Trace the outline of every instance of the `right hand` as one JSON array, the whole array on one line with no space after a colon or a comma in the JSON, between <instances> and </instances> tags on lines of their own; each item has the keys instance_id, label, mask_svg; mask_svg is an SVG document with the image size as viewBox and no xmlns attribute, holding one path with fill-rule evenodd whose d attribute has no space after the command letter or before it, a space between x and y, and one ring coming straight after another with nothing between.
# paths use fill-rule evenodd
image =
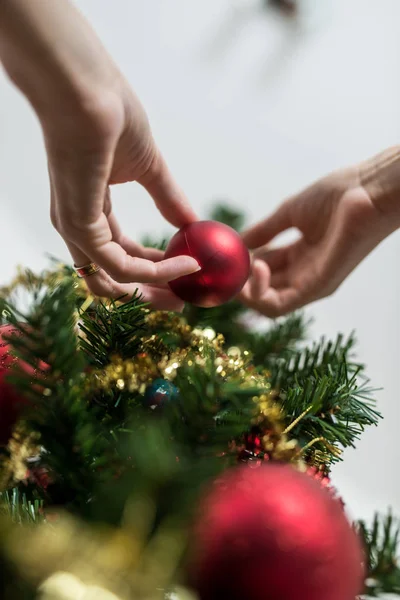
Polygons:
<instances>
[{"instance_id":1,"label":"right hand","mask_svg":"<svg viewBox=\"0 0 400 600\"><path fill-rule=\"evenodd\" d=\"M112 211L109 185L137 181L149 192L163 216L176 227L181 227L197 219L185 196L173 178L152 136L146 115L139 101L86 21L68 0L3 0L0 4L0 58L9 76L30 101L40 121L46 145L51 188L51 222L64 239L77 266L83 266L93 262L102 267L100 271L86 278L89 287L96 295L114 297L133 293L137 287L155 307L169 310L180 309L184 304L168 289L167 282L198 270L198 263L191 257L183 256L165 260L160 252L144 248L123 234Z\"/></svg>"},{"instance_id":2,"label":"right hand","mask_svg":"<svg viewBox=\"0 0 400 600\"><path fill-rule=\"evenodd\" d=\"M100 296L118 297L125 293L131 295L137 287L155 307L169 310L180 309L182 304L165 284L169 281L200 269L194 258L185 256L163 260L163 252L144 248L123 234L112 210L109 185L137 181L148 190L163 216L173 225L180 227L197 219L183 193L174 180L152 137L146 116L139 102L122 78L118 76L112 89L101 90L88 106L79 107L66 117L58 112L44 115L41 119L46 144L51 185L51 215L53 224L64 239L77 266L83 266L93 261L103 269L85 280L93 293Z\"/></svg>"},{"instance_id":3,"label":"right hand","mask_svg":"<svg viewBox=\"0 0 400 600\"><path fill-rule=\"evenodd\" d=\"M273 214L244 233L243 238L248 247L254 250L253 274L238 297L249 307L271 317L278 317L300 308L307 304L332 294L356 266L388 235L399 226L398 208L396 217L383 209L372 192L377 186L366 184L363 177L364 167L354 167L332 173L283 203ZM301 233L300 240L274 249L269 245L277 235L291 228L295 228Z\"/></svg>"}]
</instances>

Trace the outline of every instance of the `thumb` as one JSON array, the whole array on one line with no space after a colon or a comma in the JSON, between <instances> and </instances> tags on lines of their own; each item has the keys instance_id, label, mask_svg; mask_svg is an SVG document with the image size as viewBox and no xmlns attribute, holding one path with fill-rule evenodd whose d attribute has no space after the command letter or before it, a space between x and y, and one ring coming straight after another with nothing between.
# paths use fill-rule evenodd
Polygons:
<instances>
[{"instance_id":1,"label":"thumb","mask_svg":"<svg viewBox=\"0 0 400 600\"><path fill-rule=\"evenodd\" d=\"M189 223L196 221L197 217L190 205L186 196L173 177L165 161L158 148L154 144L152 161L144 176L137 180L149 193L152 197L158 209L168 222L179 228Z\"/></svg>"},{"instance_id":2,"label":"thumb","mask_svg":"<svg viewBox=\"0 0 400 600\"><path fill-rule=\"evenodd\" d=\"M287 200L269 217L263 220L243 233L242 236L244 242L251 250L267 244L280 233L292 227L291 204L290 200Z\"/></svg>"},{"instance_id":3,"label":"thumb","mask_svg":"<svg viewBox=\"0 0 400 600\"><path fill-rule=\"evenodd\" d=\"M269 287L271 278L271 273L267 264L263 260L256 259L253 264L250 278L246 283L238 297L244 301L250 301L248 300L256 301L263 297Z\"/></svg>"}]
</instances>

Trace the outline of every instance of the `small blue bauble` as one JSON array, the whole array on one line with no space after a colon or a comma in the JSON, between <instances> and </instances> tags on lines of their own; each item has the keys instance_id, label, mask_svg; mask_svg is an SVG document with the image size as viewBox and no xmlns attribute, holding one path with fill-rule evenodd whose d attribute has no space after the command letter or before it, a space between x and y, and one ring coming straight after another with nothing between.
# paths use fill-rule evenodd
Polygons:
<instances>
[{"instance_id":1,"label":"small blue bauble","mask_svg":"<svg viewBox=\"0 0 400 600\"><path fill-rule=\"evenodd\" d=\"M146 389L145 396L145 403L148 407L153 409L161 407L172 400L175 400L178 396L178 390L174 384L167 380L159 378L153 381L151 385Z\"/></svg>"}]
</instances>

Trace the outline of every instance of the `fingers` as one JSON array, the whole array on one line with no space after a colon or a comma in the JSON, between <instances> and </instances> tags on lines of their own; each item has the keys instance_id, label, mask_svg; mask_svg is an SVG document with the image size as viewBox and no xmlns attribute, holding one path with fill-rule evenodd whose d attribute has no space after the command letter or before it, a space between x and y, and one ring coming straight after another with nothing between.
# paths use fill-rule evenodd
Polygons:
<instances>
[{"instance_id":1,"label":"fingers","mask_svg":"<svg viewBox=\"0 0 400 600\"><path fill-rule=\"evenodd\" d=\"M267 244L279 234L293 226L291 212L291 200L285 202L269 217L260 222L253 227L243 233L242 236L245 243L250 249L258 248Z\"/></svg>"},{"instance_id":2,"label":"fingers","mask_svg":"<svg viewBox=\"0 0 400 600\"><path fill-rule=\"evenodd\" d=\"M155 248L146 248L123 234L118 222L111 209L108 215L108 220L114 242L115 241L120 244L123 249L131 256L141 257L154 262L159 262L164 257L164 252Z\"/></svg>"},{"instance_id":3,"label":"fingers","mask_svg":"<svg viewBox=\"0 0 400 600\"><path fill-rule=\"evenodd\" d=\"M143 283L166 283L180 277L200 270L200 267L194 258L187 256L180 256L160 261L156 263L150 260L143 258L130 256L119 244L110 240L98 246L94 247L86 243L80 243L80 249L96 263L100 267L106 271L115 281L122 283L128 283L133 281Z\"/></svg>"},{"instance_id":4,"label":"fingers","mask_svg":"<svg viewBox=\"0 0 400 600\"><path fill-rule=\"evenodd\" d=\"M153 160L150 167L144 176L138 179L139 183L144 186L152 197L157 207L163 216L173 225L179 228L189 223L196 221L197 217L190 205L185 195L174 179L164 159L156 147Z\"/></svg>"},{"instance_id":5,"label":"fingers","mask_svg":"<svg viewBox=\"0 0 400 600\"><path fill-rule=\"evenodd\" d=\"M116 299L126 295L130 299L136 290L144 295L144 301L151 303L155 309L179 311L183 309L184 303L172 293L168 287L160 286L139 285L135 283L122 283L115 281L105 270L101 270L85 280L91 292L97 296ZM152 261L161 261L164 253L155 249L147 249L123 236L109 204L108 210L109 214L109 229L120 241L125 251ZM94 260L78 246L71 241L65 240L75 264L79 266L88 264ZM59 217L57 206L55 190L50 176L51 202L51 221L57 230L59 227Z\"/></svg>"},{"instance_id":6,"label":"fingers","mask_svg":"<svg viewBox=\"0 0 400 600\"><path fill-rule=\"evenodd\" d=\"M153 308L160 310L166 311L181 312L184 307L184 302L174 295L169 288L165 287L151 286L145 285L141 287L144 299L144 300L152 305Z\"/></svg>"},{"instance_id":7,"label":"fingers","mask_svg":"<svg viewBox=\"0 0 400 600\"><path fill-rule=\"evenodd\" d=\"M242 290L241 295L243 297L252 298L256 299L261 297L265 293L269 286L270 280L270 270L267 265L263 261L259 260L255 260L252 266L252 271L251 275L249 279Z\"/></svg>"},{"instance_id":8,"label":"fingers","mask_svg":"<svg viewBox=\"0 0 400 600\"><path fill-rule=\"evenodd\" d=\"M143 295L144 302L148 302L156 309L180 312L183 309L184 303L172 293L172 291L166 286L157 286L143 285L134 283L122 284L115 281L102 269L96 273L86 278L85 281L90 291L96 296L115 299L119 299L126 295L128 301L136 291ZM80 265L88 264L91 260L77 248L74 244L68 243L68 247L75 264Z\"/></svg>"},{"instance_id":9,"label":"fingers","mask_svg":"<svg viewBox=\"0 0 400 600\"><path fill-rule=\"evenodd\" d=\"M302 286L295 283L288 260L291 249L297 245L293 244L289 246L270 251L264 251L263 256L267 258L267 262L257 257L254 262L251 276L238 297L248 307L271 318L282 316L299 308L307 302ZM275 270L270 266L283 268Z\"/></svg>"},{"instance_id":10,"label":"fingers","mask_svg":"<svg viewBox=\"0 0 400 600\"><path fill-rule=\"evenodd\" d=\"M257 299L253 298L243 298L243 302L250 308L259 312L269 317L274 318L279 317L296 310L303 304L299 299L298 292L295 288L287 288L280 290L270 287L263 296Z\"/></svg>"},{"instance_id":11,"label":"fingers","mask_svg":"<svg viewBox=\"0 0 400 600\"><path fill-rule=\"evenodd\" d=\"M74 258L76 266L82 266L94 261L114 282L125 283L137 282L142 283L154 283L163 284L188 274L198 271L200 267L194 258L187 256L183 256L162 260L159 251L150 249L144 250L140 253L150 258L143 258L139 256L130 256L120 244L111 240L94 247L89 242L82 242L77 235L77 242L71 241L72 236L67 240L68 247L75 247ZM132 252L132 245L128 244Z\"/></svg>"},{"instance_id":12,"label":"fingers","mask_svg":"<svg viewBox=\"0 0 400 600\"><path fill-rule=\"evenodd\" d=\"M288 266L290 257L290 252L293 245L289 245L281 247L272 249L270 249L267 247L258 248L254 254L255 257L267 263L269 267L272 272L284 269Z\"/></svg>"},{"instance_id":13,"label":"fingers","mask_svg":"<svg viewBox=\"0 0 400 600\"><path fill-rule=\"evenodd\" d=\"M80 255L86 257L86 262L94 262L101 268L116 282L125 283L135 282L144 283L165 283L201 269L196 260L188 256L181 256L165 260L161 260L158 252L146 252L147 258L138 245L122 236L116 221L111 213L108 218L103 212L92 222L83 221L79 226L69 223L65 208L69 205L67 201L62 201L56 193L56 201L60 231L66 241L80 251ZM158 262L153 262L153 256L157 256ZM76 262L80 267L83 261Z\"/></svg>"},{"instance_id":14,"label":"fingers","mask_svg":"<svg viewBox=\"0 0 400 600\"><path fill-rule=\"evenodd\" d=\"M295 288L287 287L280 289L273 286L273 282L274 276L271 277L269 269L267 265L261 261L255 261L251 277L244 287L238 298L248 307L260 313L272 318L278 317L297 309L301 303L299 293Z\"/></svg>"}]
</instances>

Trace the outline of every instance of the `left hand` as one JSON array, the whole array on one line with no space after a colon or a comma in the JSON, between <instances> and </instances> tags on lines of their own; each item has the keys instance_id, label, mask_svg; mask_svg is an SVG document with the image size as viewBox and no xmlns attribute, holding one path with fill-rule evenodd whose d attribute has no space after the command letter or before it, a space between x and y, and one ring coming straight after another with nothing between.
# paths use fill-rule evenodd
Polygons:
<instances>
[{"instance_id":1,"label":"left hand","mask_svg":"<svg viewBox=\"0 0 400 600\"><path fill-rule=\"evenodd\" d=\"M362 165L340 170L329 175L287 200L270 216L243 234L243 239L250 249L254 250L254 261L252 275L239 296L242 302L251 308L271 317L281 316L333 293L351 272L379 243L399 226L400 212L386 211L387 202L383 203L380 196L373 193L374 189L364 173L368 171L375 173L375 164L380 164L381 160L373 162L373 167ZM293 243L273 249L269 247L270 242L279 234L291 228L297 229L301 234L299 239ZM390 188L386 181L381 181L378 188L385 190Z\"/></svg>"}]
</instances>

